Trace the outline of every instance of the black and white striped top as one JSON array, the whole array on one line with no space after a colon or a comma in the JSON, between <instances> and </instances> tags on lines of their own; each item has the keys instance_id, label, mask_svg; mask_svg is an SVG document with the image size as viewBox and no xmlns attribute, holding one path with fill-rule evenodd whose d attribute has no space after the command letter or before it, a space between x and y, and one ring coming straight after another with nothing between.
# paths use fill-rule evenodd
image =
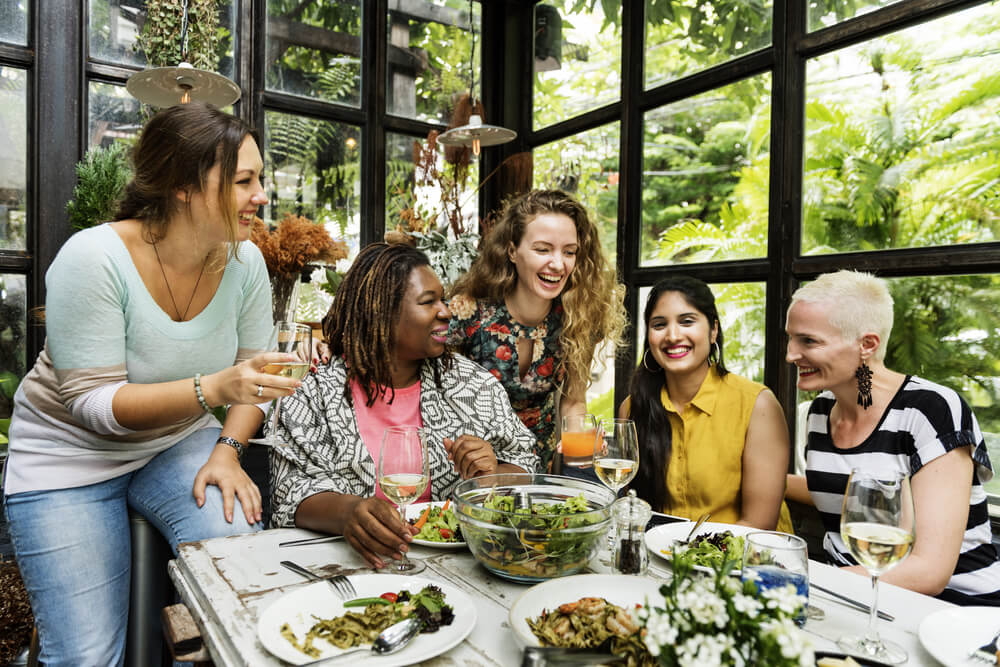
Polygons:
<instances>
[{"instance_id":1,"label":"black and white striped top","mask_svg":"<svg viewBox=\"0 0 1000 667\"><path fill-rule=\"evenodd\" d=\"M979 426L968 404L953 390L914 376L908 376L874 431L863 443L849 449L836 449L829 434L829 417L835 401L832 393L824 392L811 403L807 421L806 474L810 494L821 515L825 530L824 547L833 562L843 565L856 565L840 535L840 514L847 481L852 467L870 471L900 471L914 476L929 462L959 447L971 446L974 465L967 524L955 572L940 597L961 604L1000 605L1000 560L993 544L984 483L993 478L993 470Z\"/></svg>"}]
</instances>

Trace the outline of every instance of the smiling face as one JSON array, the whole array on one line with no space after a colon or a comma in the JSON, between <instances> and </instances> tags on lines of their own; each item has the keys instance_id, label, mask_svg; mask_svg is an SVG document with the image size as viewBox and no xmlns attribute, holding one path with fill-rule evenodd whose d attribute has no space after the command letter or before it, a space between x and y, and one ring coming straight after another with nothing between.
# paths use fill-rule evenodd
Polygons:
<instances>
[{"instance_id":1,"label":"smiling face","mask_svg":"<svg viewBox=\"0 0 1000 667\"><path fill-rule=\"evenodd\" d=\"M195 220L209 221L207 227L220 235L219 241L234 240L238 242L249 239L253 218L260 206L268 202L260 178L263 167L261 155L255 140L251 136L247 136L240 145L236 169L231 186L231 208L224 205L223 199L225 195L221 186L221 166L217 161L207 173L204 191L191 194L190 201L192 216ZM228 236L227 227L235 225L234 237ZM234 211L237 215L235 222L231 216Z\"/></svg>"},{"instance_id":2,"label":"smiling face","mask_svg":"<svg viewBox=\"0 0 1000 667\"><path fill-rule=\"evenodd\" d=\"M429 266L421 265L411 271L407 288L400 305L400 314L395 337L395 351L397 366L440 356L445 352L445 342L451 314L443 299L443 288L435 273Z\"/></svg>"},{"instance_id":3,"label":"smiling face","mask_svg":"<svg viewBox=\"0 0 1000 667\"><path fill-rule=\"evenodd\" d=\"M563 292L575 267L579 247L576 228L572 219L565 214L555 213L540 213L528 224L519 244L508 248L508 257L515 267L517 275L517 290L541 299L553 300Z\"/></svg>"},{"instance_id":4,"label":"smiling face","mask_svg":"<svg viewBox=\"0 0 1000 667\"><path fill-rule=\"evenodd\" d=\"M855 372L860 362L861 354L858 342L845 340L839 330L830 323L827 313L831 307L829 303L800 301L793 304L788 312L786 323L788 341L786 360L796 366L798 371L798 388L803 391L834 390L842 386L853 387Z\"/></svg>"},{"instance_id":5,"label":"smiling face","mask_svg":"<svg viewBox=\"0 0 1000 667\"><path fill-rule=\"evenodd\" d=\"M690 303L681 292L667 291L660 296L650 315L647 325L647 338L651 354L656 362L670 374L682 374L702 371L707 368L707 361L718 332L717 322L710 322L707 316Z\"/></svg>"}]
</instances>

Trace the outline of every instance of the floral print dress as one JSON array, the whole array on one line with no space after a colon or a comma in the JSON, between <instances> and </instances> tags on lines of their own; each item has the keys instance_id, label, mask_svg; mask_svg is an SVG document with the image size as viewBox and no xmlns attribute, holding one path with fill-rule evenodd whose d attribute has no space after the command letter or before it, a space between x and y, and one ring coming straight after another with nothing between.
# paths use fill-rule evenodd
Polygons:
<instances>
[{"instance_id":1,"label":"floral print dress","mask_svg":"<svg viewBox=\"0 0 1000 667\"><path fill-rule=\"evenodd\" d=\"M540 458L540 470L546 470L555 452L556 440L556 389L562 382L565 372L561 364L560 338L563 310L558 300L544 321L537 326L526 326L516 322L503 303L495 303L474 300L464 295L456 295L449 304L453 317L449 326L448 343L456 347L459 352L481 365L498 379L507 392L511 404L518 417L537 439L535 452ZM519 338L534 340L531 364L522 379L519 373L517 342Z\"/></svg>"}]
</instances>

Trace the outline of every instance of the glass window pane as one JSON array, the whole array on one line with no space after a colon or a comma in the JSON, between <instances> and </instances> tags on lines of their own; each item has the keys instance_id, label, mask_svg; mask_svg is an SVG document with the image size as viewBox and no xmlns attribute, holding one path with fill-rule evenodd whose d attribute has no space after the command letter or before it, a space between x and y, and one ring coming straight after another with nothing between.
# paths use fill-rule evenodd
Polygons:
<instances>
[{"instance_id":1,"label":"glass window pane","mask_svg":"<svg viewBox=\"0 0 1000 667\"><path fill-rule=\"evenodd\" d=\"M140 102L128 93L124 86L94 81L89 81L88 86L88 148L105 147L117 141L131 141L136 138L143 124Z\"/></svg>"},{"instance_id":2,"label":"glass window pane","mask_svg":"<svg viewBox=\"0 0 1000 667\"><path fill-rule=\"evenodd\" d=\"M767 235L770 155L770 104L771 76L765 73L649 112L645 115L642 196L642 230L640 264L645 265L679 264L763 257L767 255Z\"/></svg>"},{"instance_id":3,"label":"glass window pane","mask_svg":"<svg viewBox=\"0 0 1000 667\"><path fill-rule=\"evenodd\" d=\"M548 0L535 6L535 70L533 94L533 124L536 129L557 123L616 101L620 98L621 75L621 0L582 3L574 0ZM550 26L559 25L559 35L555 35ZM614 8L607 15L606 8Z\"/></svg>"},{"instance_id":4,"label":"glass window pane","mask_svg":"<svg viewBox=\"0 0 1000 667\"><path fill-rule=\"evenodd\" d=\"M27 181L27 74L24 70L8 67L0 67L0 249L15 250L25 250L26 237L27 201L26 193Z\"/></svg>"},{"instance_id":5,"label":"glass window pane","mask_svg":"<svg viewBox=\"0 0 1000 667\"><path fill-rule=\"evenodd\" d=\"M715 298L723 335L723 360L728 371L758 382L763 382L764 368L766 287L764 283L747 282L743 283L714 283L710 285ZM646 332L645 323L642 318L651 287L640 287L637 320L637 362L641 361L640 357Z\"/></svg>"},{"instance_id":6,"label":"glass window pane","mask_svg":"<svg viewBox=\"0 0 1000 667\"><path fill-rule=\"evenodd\" d=\"M143 25L150 21L147 11L148 0L88 0L89 16L89 49L91 58L117 64L144 66L147 61L145 55L136 49L136 43ZM219 60L217 71L231 78L234 72L233 60L236 11L237 0L219 0L217 5L219 28L217 35L218 41L216 50ZM177 21L177 56L169 58L165 65L176 65L180 60L180 4L156 0L156 7L164 10L164 21Z\"/></svg>"},{"instance_id":7,"label":"glass window pane","mask_svg":"<svg viewBox=\"0 0 1000 667\"><path fill-rule=\"evenodd\" d=\"M1000 119L998 113L1000 54L996 48L996 36L1000 30L1000 3L990 3L812 60L808 64L804 178L802 253L813 254L996 241L1000 236Z\"/></svg>"},{"instance_id":8,"label":"glass window pane","mask_svg":"<svg viewBox=\"0 0 1000 667\"><path fill-rule=\"evenodd\" d=\"M266 55L266 85L270 89L296 95L330 101L352 106L360 106L360 78L362 3L350 0L330 0L314 3L295 0L267 0Z\"/></svg>"},{"instance_id":9,"label":"glass window pane","mask_svg":"<svg viewBox=\"0 0 1000 667\"><path fill-rule=\"evenodd\" d=\"M27 19L30 0L0 0L0 41L21 45L27 45Z\"/></svg>"},{"instance_id":10,"label":"glass window pane","mask_svg":"<svg viewBox=\"0 0 1000 667\"><path fill-rule=\"evenodd\" d=\"M387 31L387 73L386 106L389 113L429 121L449 122L454 100L470 91L470 56L477 76L475 95L480 97L483 83L477 79L480 71L481 15L479 3L472 3L472 26L475 30L475 55L470 54L473 36L470 30L469 3L462 0L430 0L426 2L408 4L404 9L397 5L389 6Z\"/></svg>"},{"instance_id":11,"label":"glass window pane","mask_svg":"<svg viewBox=\"0 0 1000 667\"><path fill-rule=\"evenodd\" d=\"M808 4L808 22L810 31L817 30L894 3L901 0L810 0Z\"/></svg>"},{"instance_id":12,"label":"glass window pane","mask_svg":"<svg viewBox=\"0 0 1000 667\"><path fill-rule=\"evenodd\" d=\"M772 0L749 2L742 0L717 0L713 2L678 2L674 0L646 0L645 67L645 82L648 89L771 45L772 34Z\"/></svg>"},{"instance_id":13,"label":"glass window pane","mask_svg":"<svg viewBox=\"0 0 1000 667\"><path fill-rule=\"evenodd\" d=\"M432 266L447 290L471 265L477 253L480 226L478 189L479 183L479 160L473 160L464 166L446 161L446 154L436 142L394 133L386 133L387 166L386 191L386 229L419 234L416 246L427 253ZM460 161L461 152L447 155L448 159Z\"/></svg>"},{"instance_id":14,"label":"glass window pane","mask_svg":"<svg viewBox=\"0 0 1000 667\"><path fill-rule=\"evenodd\" d=\"M265 185L269 198L264 217L265 222L275 225L287 214L304 217L325 226L333 239L347 242L350 260L358 253L360 241L360 158L362 150L359 127L351 125L268 111L265 116L264 149ZM313 273L311 284L302 285L297 316L300 321L319 321L326 314L333 297L316 286L325 280L325 272L320 269ZM342 259L337 270L345 270L350 261Z\"/></svg>"}]
</instances>

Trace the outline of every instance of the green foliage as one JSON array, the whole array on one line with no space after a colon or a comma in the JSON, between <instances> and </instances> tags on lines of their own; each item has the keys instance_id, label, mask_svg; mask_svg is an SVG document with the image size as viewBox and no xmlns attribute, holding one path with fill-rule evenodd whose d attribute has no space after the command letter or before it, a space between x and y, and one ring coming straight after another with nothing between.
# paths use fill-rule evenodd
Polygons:
<instances>
[{"instance_id":1,"label":"green foliage","mask_svg":"<svg viewBox=\"0 0 1000 667\"><path fill-rule=\"evenodd\" d=\"M587 412L594 415L598 420L603 419L610 419L615 417L614 404L614 387L592 400L588 401L587 406Z\"/></svg>"},{"instance_id":2,"label":"green foliage","mask_svg":"<svg viewBox=\"0 0 1000 667\"><path fill-rule=\"evenodd\" d=\"M185 60L197 68L213 71L217 69L220 58L227 50L226 38L229 32L218 27L218 9L225 0L146 0L146 19L135 43L135 49L145 54L147 62L152 67L174 66ZM187 53L182 55L182 40L183 6L186 1L188 16L186 29Z\"/></svg>"},{"instance_id":3,"label":"green foliage","mask_svg":"<svg viewBox=\"0 0 1000 667\"><path fill-rule=\"evenodd\" d=\"M67 204L68 219L72 227L79 230L88 228L111 219L127 184L132 177L127 144L115 143L105 148L94 148L88 151L83 160L76 165L76 171L78 182L73 191L73 197Z\"/></svg>"}]
</instances>

